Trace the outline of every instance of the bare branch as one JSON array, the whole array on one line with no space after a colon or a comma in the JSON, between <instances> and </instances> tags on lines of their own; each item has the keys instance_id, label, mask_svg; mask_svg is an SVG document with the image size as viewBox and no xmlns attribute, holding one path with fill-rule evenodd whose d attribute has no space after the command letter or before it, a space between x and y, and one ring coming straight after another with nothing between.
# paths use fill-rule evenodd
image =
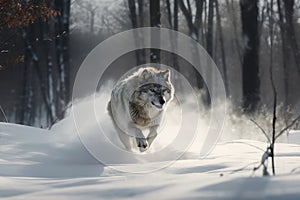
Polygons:
<instances>
[{"instance_id":1,"label":"bare branch","mask_svg":"<svg viewBox=\"0 0 300 200\"><path fill-rule=\"evenodd\" d=\"M257 122L252 119L249 120L251 121L260 129L267 139L270 144L271 142L270 138L265 131Z\"/></svg>"},{"instance_id":2,"label":"bare branch","mask_svg":"<svg viewBox=\"0 0 300 200\"><path fill-rule=\"evenodd\" d=\"M279 137L287 130L293 126L296 122L300 120L300 115L298 115L298 117L293 120L290 124L283 129L276 135L275 140Z\"/></svg>"}]
</instances>

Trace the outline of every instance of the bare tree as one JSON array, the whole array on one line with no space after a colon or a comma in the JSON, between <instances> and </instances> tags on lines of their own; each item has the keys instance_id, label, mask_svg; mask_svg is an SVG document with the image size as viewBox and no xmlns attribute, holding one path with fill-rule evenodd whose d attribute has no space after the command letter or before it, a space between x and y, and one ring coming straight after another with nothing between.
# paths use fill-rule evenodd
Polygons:
<instances>
[{"instance_id":1,"label":"bare tree","mask_svg":"<svg viewBox=\"0 0 300 200\"><path fill-rule=\"evenodd\" d=\"M269 32L269 49L270 53L269 62L269 71L270 79L273 95L273 99L272 128L271 137L269 137L269 136L261 126L253 120L252 120L260 129L268 140L268 146L262 157L261 162L261 164L253 170L257 170L262 164L264 168L263 170L263 174L264 176L269 175L267 168L266 161L267 163L268 158L271 158L272 168L272 174L275 175L275 143L278 138L289 129L300 119L300 115L297 116L291 123L286 125L286 127L279 131L278 132L276 128L277 118L277 101L278 97L273 74L273 58L274 36L275 22L274 17L274 0L271 0L271 1L267 3L267 8ZM279 5L277 0L278 11L280 11L280 2Z\"/></svg>"}]
</instances>

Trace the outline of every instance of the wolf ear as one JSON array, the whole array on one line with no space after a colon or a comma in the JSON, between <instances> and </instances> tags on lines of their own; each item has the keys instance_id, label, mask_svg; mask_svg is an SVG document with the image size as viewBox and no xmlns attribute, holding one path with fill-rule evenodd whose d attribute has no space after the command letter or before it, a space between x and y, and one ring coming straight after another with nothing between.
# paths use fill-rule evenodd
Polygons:
<instances>
[{"instance_id":1,"label":"wolf ear","mask_svg":"<svg viewBox=\"0 0 300 200\"><path fill-rule=\"evenodd\" d=\"M148 79L150 77L151 73L146 69L144 69L140 75L140 78L143 79Z\"/></svg>"},{"instance_id":2,"label":"wolf ear","mask_svg":"<svg viewBox=\"0 0 300 200\"><path fill-rule=\"evenodd\" d=\"M165 80L169 80L170 76L170 70L168 69L166 70L161 72L162 75Z\"/></svg>"}]
</instances>

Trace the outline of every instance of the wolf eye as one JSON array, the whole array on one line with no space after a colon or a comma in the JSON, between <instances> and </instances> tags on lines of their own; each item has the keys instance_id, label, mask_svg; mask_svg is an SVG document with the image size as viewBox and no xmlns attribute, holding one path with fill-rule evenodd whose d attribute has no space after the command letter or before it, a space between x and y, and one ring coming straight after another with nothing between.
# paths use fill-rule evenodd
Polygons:
<instances>
[{"instance_id":1,"label":"wolf eye","mask_svg":"<svg viewBox=\"0 0 300 200\"><path fill-rule=\"evenodd\" d=\"M152 91L154 94L155 90L153 89L149 89L151 93Z\"/></svg>"},{"instance_id":2,"label":"wolf eye","mask_svg":"<svg viewBox=\"0 0 300 200\"><path fill-rule=\"evenodd\" d=\"M166 89L162 92L165 92L170 93L170 90L168 89Z\"/></svg>"}]
</instances>

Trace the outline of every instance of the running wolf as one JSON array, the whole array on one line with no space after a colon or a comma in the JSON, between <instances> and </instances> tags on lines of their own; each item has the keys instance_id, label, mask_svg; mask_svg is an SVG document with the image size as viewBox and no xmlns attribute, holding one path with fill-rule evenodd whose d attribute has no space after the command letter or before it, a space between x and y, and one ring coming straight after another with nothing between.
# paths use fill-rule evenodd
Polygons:
<instances>
[{"instance_id":1,"label":"running wolf","mask_svg":"<svg viewBox=\"0 0 300 200\"><path fill-rule=\"evenodd\" d=\"M140 152L146 151L150 146L157 135L157 131L162 121L163 115L169 102L173 99L174 93L174 88L170 80L170 70L159 70L152 67L148 67L144 68L141 68L131 75L118 83L117 84L112 91L110 101L108 104L108 110L117 128L123 130L118 132L119 138L127 150L132 150L132 148L137 146ZM146 129L150 130L147 137L145 137L142 131Z\"/></svg>"}]
</instances>

